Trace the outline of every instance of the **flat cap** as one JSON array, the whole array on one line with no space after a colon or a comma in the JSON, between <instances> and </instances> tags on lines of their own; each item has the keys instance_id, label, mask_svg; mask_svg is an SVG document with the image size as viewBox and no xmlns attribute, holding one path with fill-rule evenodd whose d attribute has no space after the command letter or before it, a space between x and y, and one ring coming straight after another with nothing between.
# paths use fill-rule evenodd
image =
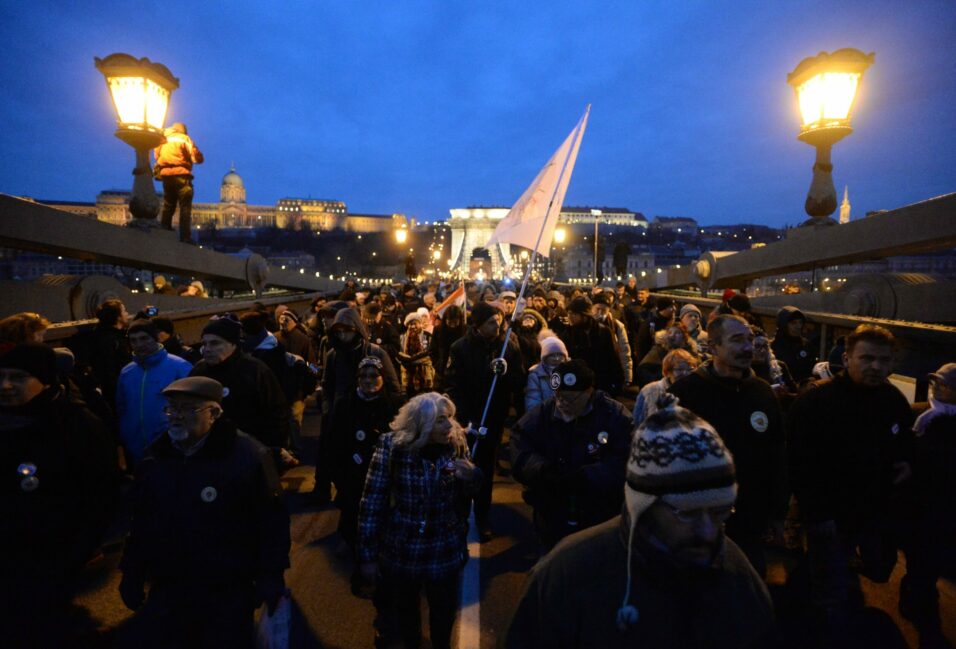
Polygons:
<instances>
[{"instance_id":1,"label":"flat cap","mask_svg":"<svg viewBox=\"0 0 956 649\"><path fill-rule=\"evenodd\" d=\"M221 403L223 396L223 388L222 384L215 380L207 377L199 376L193 376L180 379L173 382L162 391L162 395L169 396L180 395L197 397L202 399Z\"/></svg>"}]
</instances>

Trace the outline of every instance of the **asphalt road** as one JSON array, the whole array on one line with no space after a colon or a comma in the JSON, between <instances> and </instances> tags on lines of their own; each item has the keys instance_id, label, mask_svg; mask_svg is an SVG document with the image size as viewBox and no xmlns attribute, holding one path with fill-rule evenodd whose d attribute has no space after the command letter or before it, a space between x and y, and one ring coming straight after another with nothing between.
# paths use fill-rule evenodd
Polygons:
<instances>
[{"instance_id":1,"label":"asphalt road","mask_svg":"<svg viewBox=\"0 0 956 649\"><path fill-rule=\"evenodd\" d=\"M301 466L282 477L292 515L292 566L285 577L293 595L293 648L364 649L373 646L373 603L352 595L349 582L353 567L351 559L339 550L340 542L335 530L339 513L333 508L319 509L308 505L301 494L312 488L311 466ZM459 649L491 649L502 646L509 620L520 594L525 575L538 557L530 520L530 509L521 499L520 488L508 477L496 476L491 518L497 537L483 545L471 542L472 558L466 569L462 614L456 631ZM100 629L90 646L108 646L109 631L130 616L118 596L120 543L107 545L104 560L88 569L81 594L76 599L77 625L91 630ZM918 647L916 632L896 611L898 584L904 570L902 558L888 584L874 584L862 578L865 602L889 613L899 626L911 647ZM956 645L956 589L951 582L940 581L941 608L946 636ZM781 585L794 568L792 560L783 555L772 557L769 579L776 598L786 607L787 597ZM308 411L306 431L315 431L316 415ZM122 525L114 531L114 538L121 539ZM311 446L315 438L304 440Z\"/></svg>"}]
</instances>

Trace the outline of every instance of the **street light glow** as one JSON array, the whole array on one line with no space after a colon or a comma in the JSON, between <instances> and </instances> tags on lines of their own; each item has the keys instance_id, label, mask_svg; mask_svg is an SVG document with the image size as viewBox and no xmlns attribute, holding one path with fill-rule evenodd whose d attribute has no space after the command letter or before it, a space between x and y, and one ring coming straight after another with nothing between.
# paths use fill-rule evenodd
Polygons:
<instances>
[{"instance_id":1,"label":"street light glow","mask_svg":"<svg viewBox=\"0 0 956 649\"><path fill-rule=\"evenodd\" d=\"M559 244L564 243L567 233L564 227L557 227L554 232L554 241Z\"/></svg>"}]
</instances>

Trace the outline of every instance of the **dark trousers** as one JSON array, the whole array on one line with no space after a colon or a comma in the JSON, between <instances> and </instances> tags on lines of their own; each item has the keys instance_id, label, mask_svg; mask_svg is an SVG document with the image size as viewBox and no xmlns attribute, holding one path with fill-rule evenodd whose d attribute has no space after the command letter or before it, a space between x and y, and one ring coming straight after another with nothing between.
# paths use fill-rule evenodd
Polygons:
<instances>
[{"instance_id":1,"label":"dark trousers","mask_svg":"<svg viewBox=\"0 0 956 649\"><path fill-rule=\"evenodd\" d=\"M163 206L161 216L161 225L167 229L172 229L172 219L177 207L179 207L179 221L180 241L189 241L191 237L191 214L193 195L192 177L187 175L162 177L163 189Z\"/></svg>"},{"instance_id":2,"label":"dark trousers","mask_svg":"<svg viewBox=\"0 0 956 649\"><path fill-rule=\"evenodd\" d=\"M423 589L428 606L431 644L434 649L450 649L452 632L459 604L460 595L461 571L443 580L430 580L412 579L388 574L384 569L379 582L375 600L376 607L381 614L394 614L398 619L399 631L406 649L417 649L422 644L421 615L421 594Z\"/></svg>"},{"instance_id":3,"label":"dark trousers","mask_svg":"<svg viewBox=\"0 0 956 649\"><path fill-rule=\"evenodd\" d=\"M930 515L915 522L912 527L913 531L906 543L905 551L907 572L900 584L900 609L921 633L936 631L940 629L939 598L937 580L956 566L956 522L945 516Z\"/></svg>"},{"instance_id":4,"label":"dark trousers","mask_svg":"<svg viewBox=\"0 0 956 649\"><path fill-rule=\"evenodd\" d=\"M253 649L255 637L254 622L255 601L252 586L207 587L200 584L181 584L177 585L153 585L145 603L129 621L117 631L116 648L145 649Z\"/></svg>"},{"instance_id":5,"label":"dark trousers","mask_svg":"<svg viewBox=\"0 0 956 649\"><path fill-rule=\"evenodd\" d=\"M488 432L486 436L478 441L476 454L474 460L477 467L481 470L483 477L479 490L474 498L474 511L477 524L482 525L487 523L491 504L497 454L503 435L503 425L488 425Z\"/></svg>"}]
</instances>

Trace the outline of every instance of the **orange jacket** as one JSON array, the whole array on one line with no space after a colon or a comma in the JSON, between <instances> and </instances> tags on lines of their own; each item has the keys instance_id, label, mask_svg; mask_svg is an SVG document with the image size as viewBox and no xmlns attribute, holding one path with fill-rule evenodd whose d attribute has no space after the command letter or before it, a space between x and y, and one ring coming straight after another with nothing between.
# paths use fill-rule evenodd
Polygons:
<instances>
[{"instance_id":1,"label":"orange jacket","mask_svg":"<svg viewBox=\"0 0 956 649\"><path fill-rule=\"evenodd\" d=\"M205 158L185 131L185 127L177 123L166 130L166 141L154 149L154 155L156 162L154 169L154 177L159 178L171 176L190 175L193 164L201 164Z\"/></svg>"}]
</instances>

